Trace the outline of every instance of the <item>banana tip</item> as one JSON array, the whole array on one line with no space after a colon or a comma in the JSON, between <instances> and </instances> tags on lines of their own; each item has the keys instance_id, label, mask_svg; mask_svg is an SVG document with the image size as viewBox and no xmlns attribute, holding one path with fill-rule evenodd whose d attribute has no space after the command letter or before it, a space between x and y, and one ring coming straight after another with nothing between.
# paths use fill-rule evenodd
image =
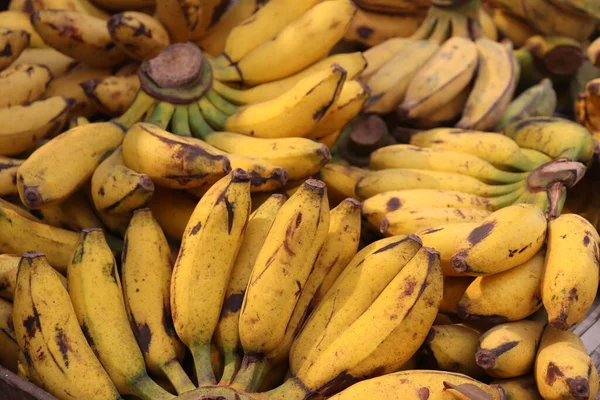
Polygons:
<instances>
[{"instance_id":1,"label":"banana tip","mask_svg":"<svg viewBox=\"0 0 600 400\"><path fill-rule=\"evenodd\" d=\"M381 222L379 230L380 230L380 233L385 234L387 231L389 227L389 222L387 218L388 217L384 217Z\"/></svg>"},{"instance_id":2,"label":"banana tip","mask_svg":"<svg viewBox=\"0 0 600 400\"><path fill-rule=\"evenodd\" d=\"M140 177L139 184L140 187L147 192L154 192L155 188L154 184L149 176L145 175L144 175Z\"/></svg>"},{"instance_id":3,"label":"banana tip","mask_svg":"<svg viewBox=\"0 0 600 400\"><path fill-rule=\"evenodd\" d=\"M34 251L26 251L22 256L22 258L31 259L33 259L41 257L45 257L45 254L40 252Z\"/></svg>"},{"instance_id":4,"label":"banana tip","mask_svg":"<svg viewBox=\"0 0 600 400\"><path fill-rule=\"evenodd\" d=\"M240 168L236 168L232 173L232 182L246 182L250 181L250 175L244 170Z\"/></svg>"},{"instance_id":5,"label":"banana tip","mask_svg":"<svg viewBox=\"0 0 600 400\"><path fill-rule=\"evenodd\" d=\"M568 378L569 394L576 399L588 399L590 392L589 387L589 383L587 379L580 377L569 379Z\"/></svg>"},{"instance_id":6,"label":"banana tip","mask_svg":"<svg viewBox=\"0 0 600 400\"><path fill-rule=\"evenodd\" d=\"M467 272L468 268L468 265L463 255L457 254L452 257L450 261L453 268L456 272L462 273Z\"/></svg>"},{"instance_id":7,"label":"banana tip","mask_svg":"<svg viewBox=\"0 0 600 400\"><path fill-rule=\"evenodd\" d=\"M482 349L477 351L475 355L475 361L481 368L486 369L490 369L494 367L496 359L492 351L486 349Z\"/></svg>"},{"instance_id":8,"label":"banana tip","mask_svg":"<svg viewBox=\"0 0 600 400\"><path fill-rule=\"evenodd\" d=\"M36 208L44 204L44 200L43 197L37 188L32 186L25 186L23 193L23 199L25 204L30 208Z\"/></svg>"}]
</instances>

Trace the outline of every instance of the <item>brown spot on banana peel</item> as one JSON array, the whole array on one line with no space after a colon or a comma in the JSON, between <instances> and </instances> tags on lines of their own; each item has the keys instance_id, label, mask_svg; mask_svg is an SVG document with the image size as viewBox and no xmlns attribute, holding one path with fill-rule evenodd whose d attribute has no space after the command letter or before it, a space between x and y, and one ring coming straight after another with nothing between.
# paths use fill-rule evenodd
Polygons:
<instances>
[{"instance_id":1,"label":"brown spot on banana peel","mask_svg":"<svg viewBox=\"0 0 600 400\"><path fill-rule=\"evenodd\" d=\"M423 387L418 389L417 394L419 398L419 400L428 400L430 395L430 392L428 388L427 387Z\"/></svg>"},{"instance_id":2,"label":"brown spot on banana peel","mask_svg":"<svg viewBox=\"0 0 600 400\"><path fill-rule=\"evenodd\" d=\"M386 204L386 209L388 212L397 210L398 209L402 206L402 203L399 198L395 197L391 197Z\"/></svg>"},{"instance_id":3,"label":"brown spot on banana peel","mask_svg":"<svg viewBox=\"0 0 600 400\"><path fill-rule=\"evenodd\" d=\"M69 344L69 338L61 327L57 326L56 329L56 343L57 343L65 365L67 368L69 365L69 357L68 352L72 350Z\"/></svg>"},{"instance_id":4,"label":"brown spot on banana peel","mask_svg":"<svg viewBox=\"0 0 600 400\"><path fill-rule=\"evenodd\" d=\"M190 236L196 235L200 230L202 226L201 222L199 222L191 229L190 234Z\"/></svg>"},{"instance_id":5,"label":"brown spot on banana peel","mask_svg":"<svg viewBox=\"0 0 600 400\"><path fill-rule=\"evenodd\" d=\"M230 314L237 313L241 308L243 302L245 291L240 293L234 293L232 294L224 300L221 316L229 315Z\"/></svg>"},{"instance_id":6,"label":"brown spot on banana peel","mask_svg":"<svg viewBox=\"0 0 600 400\"><path fill-rule=\"evenodd\" d=\"M552 362L549 362L547 367L545 379L546 384L550 385L551 386L553 385L557 378L561 377L565 376L564 375L558 366Z\"/></svg>"},{"instance_id":7,"label":"brown spot on banana peel","mask_svg":"<svg viewBox=\"0 0 600 400\"><path fill-rule=\"evenodd\" d=\"M374 30L371 28L367 26L361 26L356 28L356 32L361 39L367 39L373 34Z\"/></svg>"},{"instance_id":8,"label":"brown spot on banana peel","mask_svg":"<svg viewBox=\"0 0 600 400\"><path fill-rule=\"evenodd\" d=\"M110 268L110 276L112 279L114 284L118 285L117 271L117 267L115 262L113 261Z\"/></svg>"},{"instance_id":9,"label":"brown spot on banana peel","mask_svg":"<svg viewBox=\"0 0 600 400\"><path fill-rule=\"evenodd\" d=\"M162 324L165 331L169 337L175 338L177 337L173 322L172 320L170 308L169 299L167 299L167 301L163 304L162 319Z\"/></svg>"},{"instance_id":10,"label":"brown spot on banana peel","mask_svg":"<svg viewBox=\"0 0 600 400\"><path fill-rule=\"evenodd\" d=\"M567 379L567 384L569 388L569 393L574 399L578 399L585 400L589 398L590 394L589 383L588 379L581 377Z\"/></svg>"},{"instance_id":11,"label":"brown spot on banana peel","mask_svg":"<svg viewBox=\"0 0 600 400\"><path fill-rule=\"evenodd\" d=\"M497 357L510 350L517 346L521 341L511 341L502 344L494 348L490 349L481 349L476 352L475 356L475 360L477 365L484 369L492 369L496 362Z\"/></svg>"},{"instance_id":12,"label":"brown spot on banana peel","mask_svg":"<svg viewBox=\"0 0 600 400\"><path fill-rule=\"evenodd\" d=\"M11 43L7 43L5 47L0 51L0 57L10 57L13 55Z\"/></svg>"}]
</instances>

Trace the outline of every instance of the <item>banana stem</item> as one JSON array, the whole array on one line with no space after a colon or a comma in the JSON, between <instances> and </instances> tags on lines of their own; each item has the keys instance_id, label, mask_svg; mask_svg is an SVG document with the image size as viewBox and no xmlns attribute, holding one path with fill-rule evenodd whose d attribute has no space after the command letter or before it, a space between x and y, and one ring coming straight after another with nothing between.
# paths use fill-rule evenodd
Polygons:
<instances>
[{"instance_id":1,"label":"banana stem","mask_svg":"<svg viewBox=\"0 0 600 400\"><path fill-rule=\"evenodd\" d=\"M199 387L212 385L216 384L216 380L214 372L212 368L211 353L211 343L207 343L203 344L196 344L189 347L192 353Z\"/></svg>"},{"instance_id":2,"label":"banana stem","mask_svg":"<svg viewBox=\"0 0 600 400\"><path fill-rule=\"evenodd\" d=\"M189 123L188 110L188 105L176 105L174 111L171 124L171 128L172 132L178 135L183 136L192 136Z\"/></svg>"},{"instance_id":3,"label":"banana stem","mask_svg":"<svg viewBox=\"0 0 600 400\"><path fill-rule=\"evenodd\" d=\"M224 367L222 376L220 380L219 385L228 385L232 384L241 364L241 359L238 353L235 349L224 349L223 353L224 359Z\"/></svg>"},{"instance_id":4,"label":"banana stem","mask_svg":"<svg viewBox=\"0 0 600 400\"><path fill-rule=\"evenodd\" d=\"M223 129L229 116L225 114L216 108L206 97L202 97L198 102L198 105L202 114L208 123L215 129Z\"/></svg>"},{"instance_id":5,"label":"banana stem","mask_svg":"<svg viewBox=\"0 0 600 400\"><path fill-rule=\"evenodd\" d=\"M126 128L129 128L141 120L145 113L149 109L156 104L156 100L141 90L139 90L134 101L127 111L117 118L116 122Z\"/></svg>"},{"instance_id":6,"label":"banana stem","mask_svg":"<svg viewBox=\"0 0 600 400\"><path fill-rule=\"evenodd\" d=\"M260 357L245 355L242 361L242 364L234 380L231 385L232 388L248 392L255 392L259 386L264 376L264 372L268 367L268 362L266 358L262 356Z\"/></svg>"},{"instance_id":7,"label":"banana stem","mask_svg":"<svg viewBox=\"0 0 600 400\"><path fill-rule=\"evenodd\" d=\"M228 115L232 115L237 111L238 107L230 103L222 97L215 91L211 89L207 92L206 96L211 103L220 111Z\"/></svg>"},{"instance_id":8,"label":"banana stem","mask_svg":"<svg viewBox=\"0 0 600 400\"><path fill-rule=\"evenodd\" d=\"M152 114L147 122L155 125L163 129L167 129L168 126L175 111L175 107L173 104L166 102L159 102L156 106Z\"/></svg>"},{"instance_id":9,"label":"banana stem","mask_svg":"<svg viewBox=\"0 0 600 400\"><path fill-rule=\"evenodd\" d=\"M143 400L167 400L174 399L176 396L170 393L165 390L155 382L146 374L143 374L137 381L133 383L133 395Z\"/></svg>"},{"instance_id":10,"label":"banana stem","mask_svg":"<svg viewBox=\"0 0 600 400\"><path fill-rule=\"evenodd\" d=\"M214 132L214 131L204 118L201 112L197 103L193 103L188 106L188 113L189 123L193 136L200 139L206 139L208 135Z\"/></svg>"},{"instance_id":11,"label":"banana stem","mask_svg":"<svg viewBox=\"0 0 600 400\"><path fill-rule=\"evenodd\" d=\"M173 359L162 366L161 369L176 390L178 394L180 394L196 389L196 387L186 373L177 359Z\"/></svg>"},{"instance_id":12,"label":"banana stem","mask_svg":"<svg viewBox=\"0 0 600 400\"><path fill-rule=\"evenodd\" d=\"M566 201L566 189L562 182L556 182L551 184L547 192L547 197L549 202L548 211L548 217L550 221L558 217L561 213L563 208Z\"/></svg>"},{"instance_id":13,"label":"banana stem","mask_svg":"<svg viewBox=\"0 0 600 400\"><path fill-rule=\"evenodd\" d=\"M307 398L312 391L305 386L297 377L293 377L284 382L281 386L264 393L252 396L257 400L303 400Z\"/></svg>"}]
</instances>

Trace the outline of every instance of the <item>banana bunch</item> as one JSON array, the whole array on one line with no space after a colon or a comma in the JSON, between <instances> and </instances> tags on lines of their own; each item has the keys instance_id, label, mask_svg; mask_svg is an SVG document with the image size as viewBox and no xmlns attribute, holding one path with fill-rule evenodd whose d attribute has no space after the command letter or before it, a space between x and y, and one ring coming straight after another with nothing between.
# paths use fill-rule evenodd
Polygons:
<instances>
[{"instance_id":1,"label":"banana bunch","mask_svg":"<svg viewBox=\"0 0 600 400\"><path fill-rule=\"evenodd\" d=\"M591 131L596 142L600 140L600 79L595 79L586 83L585 88L585 92L579 94L575 102L574 109L576 118L578 122L585 126Z\"/></svg>"}]
</instances>

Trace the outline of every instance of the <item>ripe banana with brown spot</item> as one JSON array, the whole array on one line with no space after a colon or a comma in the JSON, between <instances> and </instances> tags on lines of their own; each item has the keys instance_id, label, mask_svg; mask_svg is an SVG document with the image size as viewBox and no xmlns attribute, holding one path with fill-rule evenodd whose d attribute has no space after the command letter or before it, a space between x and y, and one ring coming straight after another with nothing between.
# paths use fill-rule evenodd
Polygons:
<instances>
[{"instance_id":1,"label":"ripe banana with brown spot","mask_svg":"<svg viewBox=\"0 0 600 400\"><path fill-rule=\"evenodd\" d=\"M19 167L24 161L24 160L0 156L0 197L16 194L18 193L16 182L16 174Z\"/></svg>"},{"instance_id":2,"label":"ripe banana with brown spot","mask_svg":"<svg viewBox=\"0 0 600 400\"><path fill-rule=\"evenodd\" d=\"M530 374L518 378L506 379L496 379L489 384L494 387L500 387L505 393L507 399L510 400L543 400L537 389L535 378Z\"/></svg>"},{"instance_id":3,"label":"ripe banana with brown spot","mask_svg":"<svg viewBox=\"0 0 600 400\"><path fill-rule=\"evenodd\" d=\"M9 10L0 12L0 27L12 30L22 30L27 32L30 36L30 41L29 46L35 48L44 48L46 45L33 27L30 20L30 13L28 12L16 10Z\"/></svg>"},{"instance_id":4,"label":"ripe banana with brown spot","mask_svg":"<svg viewBox=\"0 0 600 400\"><path fill-rule=\"evenodd\" d=\"M151 16L141 12L131 11L127 11L112 16L107 22L107 27L110 33L111 38L117 47L131 58L141 61L151 59L155 57L165 48L170 44L169 34L163 25L157 20Z\"/></svg>"},{"instance_id":5,"label":"ripe banana with brown spot","mask_svg":"<svg viewBox=\"0 0 600 400\"><path fill-rule=\"evenodd\" d=\"M31 64L20 64L22 65L12 66L0 72L0 92L7 94L0 99L0 107L6 107L18 105L23 105L39 99L45 91L53 77L49 69L41 65Z\"/></svg>"},{"instance_id":6,"label":"ripe banana with brown spot","mask_svg":"<svg viewBox=\"0 0 600 400\"><path fill-rule=\"evenodd\" d=\"M31 18L32 24L45 43L65 54L92 67L103 68L114 66L126 60L127 56L120 48L116 47L110 36L104 20L81 12L51 9L44 9L34 13Z\"/></svg>"},{"instance_id":7,"label":"ripe banana with brown spot","mask_svg":"<svg viewBox=\"0 0 600 400\"><path fill-rule=\"evenodd\" d=\"M70 57L50 47L46 47L42 48L26 48L16 60L10 66L16 66L24 64L38 64L46 67L51 71L53 79L59 78L67 73L77 65L77 61Z\"/></svg>"},{"instance_id":8,"label":"ripe banana with brown spot","mask_svg":"<svg viewBox=\"0 0 600 400\"><path fill-rule=\"evenodd\" d=\"M132 105L140 88L140 82L137 73L135 74L120 76L108 76L84 81L80 83L86 95L97 109L110 116L119 116L126 112Z\"/></svg>"},{"instance_id":9,"label":"ripe banana with brown spot","mask_svg":"<svg viewBox=\"0 0 600 400\"><path fill-rule=\"evenodd\" d=\"M16 30L0 27L0 71L11 65L29 45L30 41L30 35L25 31L20 29Z\"/></svg>"}]
</instances>

